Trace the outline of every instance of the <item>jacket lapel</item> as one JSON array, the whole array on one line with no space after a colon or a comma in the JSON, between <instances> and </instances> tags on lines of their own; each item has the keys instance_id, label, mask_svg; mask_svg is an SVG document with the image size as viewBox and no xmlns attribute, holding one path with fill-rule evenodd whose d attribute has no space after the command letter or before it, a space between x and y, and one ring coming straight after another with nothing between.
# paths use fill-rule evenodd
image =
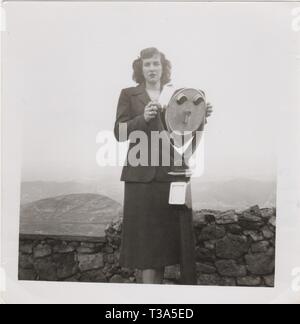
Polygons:
<instances>
[{"instance_id":1,"label":"jacket lapel","mask_svg":"<svg viewBox=\"0 0 300 324\"><path fill-rule=\"evenodd\" d=\"M151 101L151 100L148 94L144 85L140 85L135 88L134 95L136 95L140 102L145 106Z\"/></svg>"}]
</instances>

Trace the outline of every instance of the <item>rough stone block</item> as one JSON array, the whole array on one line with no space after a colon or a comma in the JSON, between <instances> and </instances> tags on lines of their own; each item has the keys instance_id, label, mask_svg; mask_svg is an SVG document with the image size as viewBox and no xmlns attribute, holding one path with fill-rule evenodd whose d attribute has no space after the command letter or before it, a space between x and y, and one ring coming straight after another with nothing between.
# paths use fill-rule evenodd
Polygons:
<instances>
[{"instance_id":1,"label":"rough stone block","mask_svg":"<svg viewBox=\"0 0 300 324\"><path fill-rule=\"evenodd\" d=\"M216 273L216 268L214 266L203 263L196 262L198 263L196 263L197 271L198 273L203 274L211 274Z\"/></svg>"},{"instance_id":2,"label":"rough stone block","mask_svg":"<svg viewBox=\"0 0 300 324\"><path fill-rule=\"evenodd\" d=\"M79 267L81 271L85 271L90 270L102 268L104 265L103 259L103 255L102 253L99 253L90 255L86 254L79 254L78 257Z\"/></svg>"},{"instance_id":3,"label":"rough stone block","mask_svg":"<svg viewBox=\"0 0 300 324\"><path fill-rule=\"evenodd\" d=\"M253 214L249 212L243 212L241 216L239 218L239 223L241 226L242 227L247 230L257 230L261 228L264 224L262 217L260 217L255 214Z\"/></svg>"},{"instance_id":4,"label":"rough stone block","mask_svg":"<svg viewBox=\"0 0 300 324\"><path fill-rule=\"evenodd\" d=\"M100 270L90 270L92 271L88 271L81 274L80 281L83 282L99 282L97 283L107 282L107 279L103 272Z\"/></svg>"},{"instance_id":5,"label":"rough stone block","mask_svg":"<svg viewBox=\"0 0 300 324\"><path fill-rule=\"evenodd\" d=\"M34 265L36 271L38 275L39 280L52 281L57 281L58 279L56 271L57 271L55 263L53 262L51 257L45 257L47 258L39 259L35 260Z\"/></svg>"},{"instance_id":6,"label":"rough stone block","mask_svg":"<svg viewBox=\"0 0 300 324\"><path fill-rule=\"evenodd\" d=\"M33 252L33 242L22 242L21 240L19 248L19 252L23 253L24 254L32 254Z\"/></svg>"},{"instance_id":7,"label":"rough stone block","mask_svg":"<svg viewBox=\"0 0 300 324\"><path fill-rule=\"evenodd\" d=\"M204 242L204 247L209 250L215 250L215 246L216 242L215 240L211 240L213 241L208 241Z\"/></svg>"},{"instance_id":8,"label":"rough stone block","mask_svg":"<svg viewBox=\"0 0 300 324\"><path fill-rule=\"evenodd\" d=\"M71 253L67 254L57 254L53 256L53 261L56 265L57 269L57 276L59 279L63 279L68 278L76 274L79 270L77 264L75 260L75 255L74 253Z\"/></svg>"},{"instance_id":9,"label":"rough stone block","mask_svg":"<svg viewBox=\"0 0 300 324\"><path fill-rule=\"evenodd\" d=\"M274 275L270 275L268 276L264 276L264 281L266 286L269 287L274 287L275 285L275 277Z\"/></svg>"},{"instance_id":10,"label":"rough stone block","mask_svg":"<svg viewBox=\"0 0 300 324\"><path fill-rule=\"evenodd\" d=\"M219 275L215 274L202 274L198 276L197 284L200 285L207 286L218 286L222 285L223 280L222 279Z\"/></svg>"},{"instance_id":11,"label":"rough stone block","mask_svg":"<svg viewBox=\"0 0 300 324\"><path fill-rule=\"evenodd\" d=\"M249 244L247 238L243 236L228 234L224 239L217 241L216 248L216 250L217 256L223 259L236 259L247 253L249 248Z\"/></svg>"},{"instance_id":12,"label":"rough stone block","mask_svg":"<svg viewBox=\"0 0 300 324\"><path fill-rule=\"evenodd\" d=\"M234 210L231 210L227 211L218 215L217 215L216 219L216 223L220 225L231 224L237 223L238 221L238 217Z\"/></svg>"},{"instance_id":13,"label":"rough stone block","mask_svg":"<svg viewBox=\"0 0 300 324\"><path fill-rule=\"evenodd\" d=\"M106 254L104 257L105 262L109 263L110 264L114 264L115 259L114 258L114 254Z\"/></svg>"},{"instance_id":14,"label":"rough stone block","mask_svg":"<svg viewBox=\"0 0 300 324\"><path fill-rule=\"evenodd\" d=\"M239 265L233 260L221 260L216 262L216 266L218 271L220 275L228 277L243 277L247 275L247 271L245 266Z\"/></svg>"},{"instance_id":15,"label":"rough stone block","mask_svg":"<svg viewBox=\"0 0 300 324\"><path fill-rule=\"evenodd\" d=\"M274 270L275 264L275 254L273 249L270 249L268 252L264 253L259 253L251 255L246 255L246 262L249 270L252 274L257 275L265 275L272 274Z\"/></svg>"},{"instance_id":16,"label":"rough stone block","mask_svg":"<svg viewBox=\"0 0 300 324\"><path fill-rule=\"evenodd\" d=\"M114 249L113 248L109 246L105 246L102 251L104 253L113 253L114 251Z\"/></svg>"},{"instance_id":17,"label":"rough stone block","mask_svg":"<svg viewBox=\"0 0 300 324\"><path fill-rule=\"evenodd\" d=\"M262 218L269 220L267 219L269 219L273 216L275 216L275 212L273 208L263 208L262 210L261 208L261 212Z\"/></svg>"},{"instance_id":18,"label":"rough stone block","mask_svg":"<svg viewBox=\"0 0 300 324\"><path fill-rule=\"evenodd\" d=\"M276 217L274 216L270 218L269 223L270 224L274 227L276 227Z\"/></svg>"},{"instance_id":19,"label":"rough stone block","mask_svg":"<svg viewBox=\"0 0 300 324\"><path fill-rule=\"evenodd\" d=\"M46 257L51 255L52 254L52 250L50 246L47 244L38 244L33 250L34 259Z\"/></svg>"},{"instance_id":20,"label":"rough stone block","mask_svg":"<svg viewBox=\"0 0 300 324\"><path fill-rule=\"evenodd\" d=\"M267 239L271 239L275 236L273 230L272 232L268 226L264 226L266 227L263 227L262 232L266 240Z\"/></svg>"},{"instance_id":21,"label":"rough stone block","mask_svg":"<svg viewBox=\"0 0 300 324\"><path fill-rule=\"evenodd\" d=\"M255 205L251 207L250 208L249 210L250 214L255 215L261 217L262 217L262 215L260 207L257 205Z\"/></svg>"},{"instance_id":22,"label":"rough stone block","mask_svg":"<svg viewBox=\"0 0 300 324\"><path fill-rule=\"evenodd\" d=\"M267 241L263 241L256 243L252 244L251 249L253 253L262 253L267 252L270 246L269 242Z\"/></svg>"},{"instance_id":23,"label":"rough stone block","mask_svg":"<svg viewBox=\"0 0 300 324\"><path fill-rule=\"evenodd\" d=\"M236 283L236 279L231 277L232 278L228 277L223 277L221 281L220 286L227 286L229 287L238 285Z\"/></svg>"},{"instance_id":24,"label":"rough stone block","mask_svg":"<svg viewBox=\"0 0 300 324\"><path fill-rule=\"evenodd\" d=\"M260 286L262 281L260 277L250 276L246 276L248 277L238 278L237 281L238 285L241 286Z\"/></svg>"},{"instance_id":25,"label":"rough stone block","mask_svg":"<svg viewBox=\"0 0 300 324\"><path fill-rule=\"evenodd\" d=\"M19 256L19 268L20 268L28 270L33 269L33 260L32 256L26 254L20 253Z\"/></svg>"},{"instance_id":26,"label":"rough stone block","mask_svg":"<svg viewBox=\"0 0 300 324\"><path fill-rule=\"evenodd\" d=\"M229 233L238 235L242 234L243 230L239 225L235 224L230 224L226 226L226 228Z\"/></svg>"},{"instance_id":27,"label":"rough stone block","mask_svg":"<svg viewBox=\"0 0 300 324\"><path fill-rule=\"evenodd\" d=\"M21 269L21 268L19 269L18 278L20 280L28 281L32 281L36 280L37 276L36 272L35 271L31 269L32 270L28 269Z\"/></svg>"},{"instance_id":28,"label":"rough stone block","mask_svg":"<svg viewBox=\"0 0 300 324\"><path fill-rule=\"evenodd\" d=\"M119 275L115 275L108 281L111 283L124 283L125 279Z\"/></svg>"},{"instance_id":29,"label":"rough stone block","mask_svg":"<svg viewBox=\"0 0 300 324\"><path fill-rule=\"evenodd\" d=\"M264 240L264 237L262 233L258 231L254 231L248 230L249 231L244 231L244 234L250 237L254 242L258 242Z\"/></svg>"},{"instance_id":30,"label":"rough stone block","mask_svg":"<svg viewBox=\"0 0 300 324\"><path fill-rule=\"evenodd\" d=\"M53 246L53 252L56 253L63 253L61 254L71 253L75 251L75 248L71 245L70 245L65 242L61 242L57 243L57 244Z\"/></svg>"},{"instance_id":31,"label":"rough stone block","mask_svg":"<svg viewBox=\"0 0 300 324\"><path fill-rule=\"evenodd\" d=\"M226 232L224 228L225 227L213 225L209 225L202 229L201 233L198 238L200 242L201 241L212 240L223 238L225 236Z\"/></svg>"},{"instance_id":32,"label":"rough stone block","mask_svg":"<svg viewBox=\"0 0 300 324\"><path fill-rule=\"evenodd\" d=\"M215 258L216 260L214 253L211 253L213 252L209 250L204 248L198 248L200 247L196 248L196 261L201 262L214 262Z\"/></svg>"}]
</instances>

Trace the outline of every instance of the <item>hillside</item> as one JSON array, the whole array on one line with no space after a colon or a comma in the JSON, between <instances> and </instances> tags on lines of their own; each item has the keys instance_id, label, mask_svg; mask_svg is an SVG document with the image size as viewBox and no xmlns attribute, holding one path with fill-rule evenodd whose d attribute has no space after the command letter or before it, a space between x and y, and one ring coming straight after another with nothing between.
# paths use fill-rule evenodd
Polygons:
<instances>
[{"instance_id":1,"label":"hillside","mask_svg":"<svg viewBox=\"0 0 300 324\"><path fill-rule=\"evenodd\" d=\"M96 194L72 194L68 195L63 195L51 198L44 199L22 205L20 211L20 233L25 234L38 234L61 235L97 236L102 235L107 224L117 217L121 214L121 205L108 197Z\"/></svg>"}]
</instances>

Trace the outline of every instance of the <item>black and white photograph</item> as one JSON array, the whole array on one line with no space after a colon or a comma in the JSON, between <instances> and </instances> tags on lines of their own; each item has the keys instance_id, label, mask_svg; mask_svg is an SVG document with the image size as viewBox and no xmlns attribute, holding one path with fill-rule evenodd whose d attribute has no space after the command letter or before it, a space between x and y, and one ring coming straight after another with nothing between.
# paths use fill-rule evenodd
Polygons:
<instances>
[{"instance_id":1,"label":"black and white photograph","mask_svg":"<svg viewBox=\"0 0 300 324\"><path fill-rule=\"evenodd\" d=\"M18 282L58 282L133 286L214 286L274 290L277 282L277 250L281 248L277 238L278 224L293 224L278 204L279 145L285 128L289 129L290 114L295 106L296 74L290 57L296 54L296 33L291 30L291 4L273 4L251 2L160 2L21 2L7 2L7 29L5 43L6 107L13 107L15 113L10 118L15 121L20 137L20 158L18 210Z\"/></svg>"}]
</instances>

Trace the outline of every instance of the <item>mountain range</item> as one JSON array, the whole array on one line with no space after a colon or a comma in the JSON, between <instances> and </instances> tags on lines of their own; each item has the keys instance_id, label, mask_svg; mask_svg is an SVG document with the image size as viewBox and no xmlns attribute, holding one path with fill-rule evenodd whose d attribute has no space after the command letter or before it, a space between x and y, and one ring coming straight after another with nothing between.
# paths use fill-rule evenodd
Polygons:
<instances>
[{"instance_id":1,"label":"mountain range","mask_svg":"<svg viewBox=\"0 0 300 324\"><path fill-rule=\"evenodd\" d=\"M263 181L248 179L236 179L224 181L205 181L201 178L196 178L192 180L193 204L195 209L212 209L223 210L232 209L241 210L257 204L261 207L272 207L276 206L276 181ZM80 181L58 182L45 182L41 181L31 182L22 182L21 187L21 205L39 200L63 195L76 194L86 194L86 193L103 195L121 204L123 203L123 184L119 181L108 177L102 180Z\"/></svg>"}]
</instances>

